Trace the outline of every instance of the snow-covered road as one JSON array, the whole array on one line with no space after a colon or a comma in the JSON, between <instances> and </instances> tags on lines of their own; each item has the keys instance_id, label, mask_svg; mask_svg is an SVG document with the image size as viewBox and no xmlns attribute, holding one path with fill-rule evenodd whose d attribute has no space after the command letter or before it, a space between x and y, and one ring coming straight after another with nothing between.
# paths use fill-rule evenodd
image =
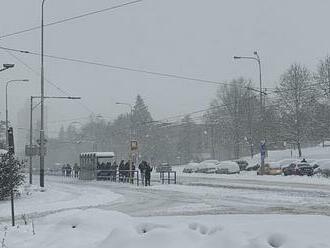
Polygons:
<instances>
[{"instance_id":1,"label":"snow-covered road","mask_svg":"<svg viewBox=\"0 0 330 248\"><path fill-rule=\"evenodd\" d=\"M319 184L267 181L235 178L235 177L225 179L183 176L185 177L180 177L180 184L176 185L165 185L155 184L150 188L130 186L130 185L106 182L89 182L88 186L97 188L108 189L117 194L123 195L123 200L100 206L100 208L110 210L116 210L134 216L184 215L217 214L231 213L234 214L276 214L280 213L297 214L311 214L330 215L330 185L324 184ZM78 181L73 183L78 185L86 183Z\"/></svg>"},{"instance_id":2,"label":"snow-covered road","mask_svg":"<svg viewBox=\"0 0 330 248\"><path fill-rule=\"evenodd\" d=\"M284 182L258 178L254 179L234 176L230 177L215 178L195 175L180 175L178 185L163 185L156 183L151 187L138 187L126 184L95 181L89 182L70 179L66 180L56 176L46 178L46 192L41 192L32 189L32 195L25 196L15 201L15 205L17 216L26 214L33 218L46 216L52 213L75 209L81 209L96 208L104 210L115 210L133 216L159 216L217 214L305 214L330 215L330 185L325 183ZM0 221L10 221L10 202L0 203Z\"/></svg>"}]
</instances>

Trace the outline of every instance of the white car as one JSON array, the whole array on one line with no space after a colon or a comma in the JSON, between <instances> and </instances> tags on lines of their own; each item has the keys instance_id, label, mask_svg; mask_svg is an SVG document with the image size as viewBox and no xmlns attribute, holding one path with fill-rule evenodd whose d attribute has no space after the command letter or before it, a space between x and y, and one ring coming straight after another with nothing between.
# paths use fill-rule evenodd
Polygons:
<instances>
[{"instance_id":1,"label":"white car","mask_svg":"<svg viewBox=\"0 0 330 248\"><path fill-rule=\"evenodd\" d=\"M311 165L313 166L314 170L314 174L320 174L328 177L330 174L330 159L321 159L323 160L318 160L312 163Z\"/></svg>"},{"instance_id":2,"label":"white car","mask_svg":"<svg viewBox=\"0 0 330 248\"><path fill-rule=\"evenodd\" d=\"M230 161L222 161L224 162L219 162L216 166L216 168L215 173L220 174L236 174L240 173L240 170L239 166L236 162Z\"/></svg>"},{"instance_id":3,"label":"white car","mask_svg":"<svg viewBox=\"0 0 330 248\"><path fill-rule=\"evenodd\" d=\"M200 173L215 173L216 168L217 166L220 162L217 160L205 160L198 164L197 168L195 172Z\"/></svg>"},{"instance_id":4,"label":"white car","mask_svg":"<svg viewBox=\"0 0 330 248\"><path fill-rule=\"evenodd\" d=\"M198 170L199 163L191 162L189 163L184 167L183 172L184 173L191 173L196 172L197 168Z\"/></svg>"}]
</instances>

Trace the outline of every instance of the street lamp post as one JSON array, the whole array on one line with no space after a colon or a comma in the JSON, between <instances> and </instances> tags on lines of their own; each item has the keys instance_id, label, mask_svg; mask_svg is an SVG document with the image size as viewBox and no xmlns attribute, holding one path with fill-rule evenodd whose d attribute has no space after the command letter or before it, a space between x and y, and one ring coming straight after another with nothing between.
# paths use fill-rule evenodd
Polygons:
<instances>
[{"instance_id":1,"label":"street lamp post","mask_svg":"<svg viewBox=\"0 0 330 248\"><path fill-rule=\"evenodd\" d=\"M41 96L40 94L41 103L40 101L41 106L41 110L40 131L40 187L44 187L44 162L45 156L44 149L45 151L44 136L44 86L44 6L45 0L42 0L41 11Z\"/></svg>"},{"instance_id":2,"label":"street lamp post","mask_svg":"<svg viewBox=\"0 0 330 248\"><path fill-rule=\"evenodd\" d=\"M132 182L132 172L131 174L132 166L132 151L131 147L133 132L133 108L132 104L128 103L120 102L116 102L117 105L125 105L130 107L130 133L129 140L130 138L129 145L129 158L130 156L129 165L129 171L130 169L129 178L130 182Z\"/></svg>"},{"instance_id":3,"label":"street lamp post","mask_svg":"<svg viewBox=\"0 0 330 248\"><path fill-rule=\"evenodd\" d=\"M11 80L6 82L5 98L6 114L6 147L8 150L8 124L9 126L8 121L8 86L10 83L19 82L27 82L30 80L26 79L19 79L15 80Z\"/></svg>"},{"instance_id":4,"label":"street lamp post","mask_svg":"<svg viewBox=\"0 0 330 248\"><path fill-rule=\"evenodd\" d=\"M31 96L30 101L30 144L30 152L29 157L30 161L29 168L29 183L32 184L32 167L33 169L32 162L32 148L33 130L33 111L41 102L34 106L33 105L33 99L37 98L39 99L42 97L38 96ZM74 97L68 96L70 97L51 96L44 96L45 99L62 99L77 100L82 98L80 97ZM40 185L42 188L41 183L44 183L44 175L45 174L41 175L41 163L40 166ZM40 143L40 157L41 155L41 144L43 143Z\"/></svg>"},{"instance_id":5,"label":"street lamp post","mask_svg":"<svg viewBox=\"0 0 330 248\"><path fill-rule=\"evenodd\" d=\"M261 147L263 147L264 148L260 150L263 150L265 147L265 143L266 137L265 139L264 120L264 116L263 99L263 95L264 93L262 87L262 78L261 61L260 57L257 51L254 51L254 56L236 56L232 57L236 60L239 59L246 59L253 60L257 61L259 70L259 84L260 102L260 106L261 122L262 136L264 140L261 143ZM265 152L266 151L261 151L261 170L263 173L264 166L264 162Z\"/></svg>"}]
</instances>

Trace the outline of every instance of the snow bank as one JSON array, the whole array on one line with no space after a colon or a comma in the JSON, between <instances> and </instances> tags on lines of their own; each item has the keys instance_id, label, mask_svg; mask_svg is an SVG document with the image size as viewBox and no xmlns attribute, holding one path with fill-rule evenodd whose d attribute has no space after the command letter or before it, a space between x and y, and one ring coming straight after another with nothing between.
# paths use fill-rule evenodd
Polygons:
<instances>
[{"instance_id":1,"label":"snow bank","mask_svg":"<svg viewBox=\"0 0 330 248\"><path fill-rule=\"evenodd\" d=\"M32 225L15 228L8 227L4 243L7 247L14 248L18 247L33 248L37 247L58 248L68 247L73 248L107 248L112 247L117 248L180 248L184 247L195 248L212 247L241 248L263 248L280 247L285 248L330 247L330 237L328 233L330 226L330 218L318 216L256 215L227 215L183 217L161 217L133 218L117 212L92 209L86 210L73 210L54 214L38 220L35 224L35 235L32 234ZM2 239L5 232L2 227L0 234Z\"/></svg>"}]
</instances>

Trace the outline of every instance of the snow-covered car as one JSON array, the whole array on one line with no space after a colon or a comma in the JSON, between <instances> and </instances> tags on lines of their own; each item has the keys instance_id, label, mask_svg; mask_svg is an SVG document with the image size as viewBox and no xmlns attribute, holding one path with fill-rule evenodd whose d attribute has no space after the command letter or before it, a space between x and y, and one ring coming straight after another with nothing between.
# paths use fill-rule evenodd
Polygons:
<instances>
[{"instance_id":1,"label":"snow-covered car","mask_svg":"<svg viewBox=\"0 0 330 248\"><path fill-rule=\"evenodd\" d=\"M293 163L296 163L301 162L295 158L289 158L287 159L283 159L279 161L275 162L278 164L279 164L282 169L283 169L289 166Z\"/></svg>"},{"instance_id":2,"label":"snow-covered car","mask_svg":"<svg viewBox=\"0 0 330 248\"><path fill-rule=\"evenodd\" d=\"M326 177L330 177L330 159L321 159L323 160L318 160L311 164L314 170L314 174L316 174L321 175Z\"/></svg>"},{"instance_id":3,"label":"snow-covered car","mask_svg":"<svg viewBox=\"0 0 330 248\"><path fill-rule=\"evenodd\" d=\"M184 168L182 172L185 173L191 173L196 172L196 171L198 167L199 163L191 162L187 164Z\"/></svg>"},{"instance_id":4,"label":"snow-covered car","mask_svg":"<svg viewBox=\"0 0 330 248\"><path fill-rule=\"evenodd\" d=\"M243 160L237 160L233 162L236 162L239 166L240 170L246 170L247 166L249 165L247 161Z\"/></svg>"},{"instance_id":5,"label":"snow-covered car","mask_svg":"<svg viewBox=\"0 0 330 248\"><path fill-rule=\"evenodd\" d=\"M246 168L245 170L248 171L256 171L260 168L260 164L249 164Z\"/></svg>"},{"instance_id":6,"label":"snow-covered car","mask_svg":"<svg viewBox=\"0 0 330 248\"><path fill-rule=\"evenodd\" d=\"M261 167L260 167L257 172L257 175L282 175L282 169L280 164L276 162L269 162L264 165L264 169L262 172Z\"/></svg>"},{"instance_id":7,"label":"snow-covered car","mask_svg":"<svg viewBox=\"0 0 330 248\"><path fill-rule=\"evenodd\" d=\"M195 172L198 173L205 173L209 174L211 173L215 173L216 166L220 163L218 160L205 160L198 164L197 168Z\"/></svg>"},{"instance_id":8,"label":"snow-covered car","mask_svg":"<svg viewBox=\"0 0 330 248\"><path fill-rule=\"evenodd\" d=\"M217 164L216 165L215 173L218 174L236 174L240 173L240 168L238 164L236 162L232 161L223 161Z\"/></svg>"}]
</instances>

